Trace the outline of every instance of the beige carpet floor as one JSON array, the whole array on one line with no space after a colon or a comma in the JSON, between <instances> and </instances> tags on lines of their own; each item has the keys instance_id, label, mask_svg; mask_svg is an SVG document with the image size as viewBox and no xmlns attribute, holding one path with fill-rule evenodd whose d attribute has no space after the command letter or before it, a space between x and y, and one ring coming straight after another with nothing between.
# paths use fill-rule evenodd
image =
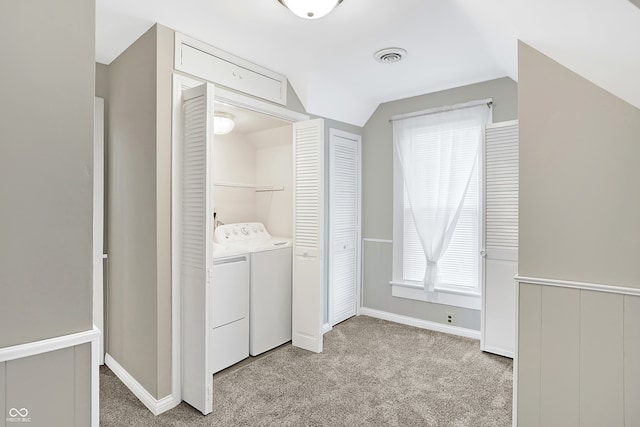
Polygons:
<instances>
[{"instance_id":1,"label":"beige carpet floor","mask_svg":"<svg viewBox=\"0 0 640 427\"><path fill-rule=\"evenodd\" d=\"M506 427L511 425L512 389L512 360L480 352L478 341L397 324L360 315L340 324L324 336L324 353L314 354L286 345L259 359L214 376L214 412L205 417L185 403L157 417L153 416L105 366L100 372L101 408L100 425L105 427L128 426L144 427L152 426L432 426Z\"/></svg>"}]
</instances>

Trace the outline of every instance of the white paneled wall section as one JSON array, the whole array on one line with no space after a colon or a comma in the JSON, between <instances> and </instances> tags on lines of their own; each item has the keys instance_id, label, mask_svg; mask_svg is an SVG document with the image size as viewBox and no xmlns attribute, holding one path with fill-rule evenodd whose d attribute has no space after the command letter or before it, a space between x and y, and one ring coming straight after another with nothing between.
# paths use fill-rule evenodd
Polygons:
<instances>
[{"instance_id":1,"label":"white paneled wall section","mask_svg":"<svg viewBox=\"0 0 640 427\"><path fill-rule=\"evenodd\" d=\"M640 321L640 290L602 285L519 277L518 294L519 323L518 327L516 381L514 385L516 402L515 423L520 427L582 426L637 426L640 421L640 367L640 335L637 328ZM526 371L518 366L527 366Z\"/></svg>"}]
</instances>

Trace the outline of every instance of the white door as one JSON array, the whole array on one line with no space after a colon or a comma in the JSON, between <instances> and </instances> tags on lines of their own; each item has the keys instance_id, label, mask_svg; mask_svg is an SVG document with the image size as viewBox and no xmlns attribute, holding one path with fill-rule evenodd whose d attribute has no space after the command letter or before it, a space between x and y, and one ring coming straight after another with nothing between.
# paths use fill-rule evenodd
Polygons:
<instances>
[{"instance_id":1,"label":"white door","mask_svg":"<svg viewBox=\"0 0 640 427\"><path fill-rule=\"evenodd\" d=\"M104 365L104 305L103 290L104 286L103 279L103 243L104 231L103 227L104 217L104 99L95 97L94 102L94 144L93 167L93 324L100 330L99 351L99 363Z\"/></svg>"},{"instance_id":2,"label":"white door","mask_svg":"<svg viewBox=\"0 0 640 427\"><path fill-rule=\"evenodd\" d=\"M292 345L318 353L322 351L323 345L322 326L323 322L324 258L323 247L324 229L324 122L321 118L312 120L294 123L294 227L293 252L292 323Z\"/></svg>"},{"instance_id":3,"label":"white door","mask_svg":"<svg viewBox=\"0 0 640 427\"><path fill-rule=\"evenodd\" d=\"M485 244L484 269L485 275L482 305L481 350L513 358L515 342L515 284L514 277L517 273L518 243L518 121L491 124L486 127L484 152L485 160Z\"/></svg>"},{"instance_id":4,"label":"white door","mask_svg":"<svg viewBox=\"0 0 640 427\"><path fill-rule=\"evenodd\" d=\"M213 85L208 83L183 91L183 124L184 134L182 140L181 231L182 242L181 253L182 375L182 399L204 414L212 412L212 392L213 370L210 349L210 333L211 317L209 304L211 291L213 228L213 208L211 188L212 182L211 160L213 137Z\"/></svg>"},{"instance_id":5,"label":"white door","mask_svg":"<svg viewBox=\"0 0 640 427\"><path fill-rule=\"evenodd\" d=\"M361 140L360 136L336 130L331 128L329 143L330 147L329 164L329 284L329 305L330 325L333 326L357 314L359 276L360 205L360 152Z\"/></svg>"}]
</instances>

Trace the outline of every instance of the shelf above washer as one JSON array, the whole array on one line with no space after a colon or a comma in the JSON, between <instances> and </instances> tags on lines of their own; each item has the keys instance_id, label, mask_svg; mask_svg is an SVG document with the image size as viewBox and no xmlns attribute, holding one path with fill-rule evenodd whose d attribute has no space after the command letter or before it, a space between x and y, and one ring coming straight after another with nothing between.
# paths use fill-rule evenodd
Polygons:
<instances>
[{"instance_id":1,"label":"shelf above washer","mask_svg":"<svg viewBox=\"0 0 640 427\"><path fill-rule=\"evenodd\" d=\"M284 191L284 186L262 186L254 184L241 183L225 182L214 182L214 186L226 187L237 188L244 188L255 189L256 192L265 192L280 191Z\"/></svg>"}]
</instances>

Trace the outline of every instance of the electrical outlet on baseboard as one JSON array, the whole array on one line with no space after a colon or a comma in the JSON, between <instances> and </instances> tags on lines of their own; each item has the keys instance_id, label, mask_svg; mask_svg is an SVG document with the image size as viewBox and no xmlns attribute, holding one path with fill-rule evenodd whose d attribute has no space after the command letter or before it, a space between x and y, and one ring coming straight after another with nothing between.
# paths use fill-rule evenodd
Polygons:
<instances>
[{"instance_id":1,"label":"electrical outlet on baseboard","mask_svg":"<svg viewBox=\"0 0 640 427\"><path fill-rule=\"evenodd\" d=\"M447 323L449 324L453 324L454 322L454 314L452 312L448 312L446 313L447 317Z\"/></svg>"}]
</instances>

